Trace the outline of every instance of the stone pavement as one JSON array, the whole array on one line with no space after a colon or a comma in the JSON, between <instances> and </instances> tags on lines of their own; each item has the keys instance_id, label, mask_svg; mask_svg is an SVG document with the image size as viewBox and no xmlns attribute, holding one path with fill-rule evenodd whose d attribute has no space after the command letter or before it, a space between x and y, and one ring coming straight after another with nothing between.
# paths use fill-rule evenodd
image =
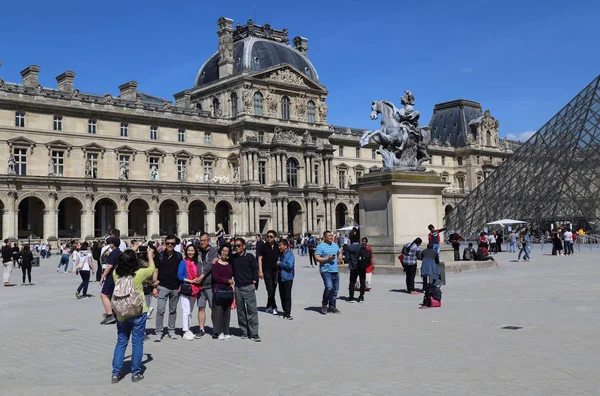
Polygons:
<instances>
[{"instance_id":1,"label":"stone pavement","mask_svg":"<svg viewBox=\"0 0 600 396\"><path fill-rule=\"evenodd\" d=\"M73 274L55 273L56 257L42 261L42 267L32 269L35 286L0 288L0 395L291 395L585 395L600 395L600 340L597 333L600 323L600 297L598 254L584 251L572 257L549 257L535 250L533 263L511 262L516 256L504 253L497 256L501 267L458 274L449 273L441 309L418 310L421 297L396 292L404 287L403 276L374 274L374 290L367 295L364 305L339 301L340 315L322 316L315 311L320 304L322 284L316 269L308 268L306 258L298 258L293 307L294 321L287 321L260 312L260 344L237 338L221 341L207 338L190 342L166 339L160 343L146 342L145 347L146 379L134 385L128 375L120 384L110 385L111 360L116 337L115 326L100 326L102 309L98 298L78 300L73 296L80 279ZM340 296L346 296L348 275L343 274ZM98 297L100 285L92 283L89 291ZM258 294L261 306L266 301L262 284ZM12 276L13 283L21 280L19 269ZM503 330L503 326L519 326L519 330ZM237 326L234 313L231 326Z\"/></svg>"}]
</instances>

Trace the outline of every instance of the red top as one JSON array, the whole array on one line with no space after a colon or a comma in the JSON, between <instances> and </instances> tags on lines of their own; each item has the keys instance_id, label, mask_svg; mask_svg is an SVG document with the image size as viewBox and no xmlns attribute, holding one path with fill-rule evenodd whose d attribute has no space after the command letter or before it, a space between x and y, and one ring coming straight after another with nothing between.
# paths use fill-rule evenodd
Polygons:
<instances>
[{"instance_id":1,"label":"red top","mask_svg":"<svg viewBox=\"0 0 600 396\"><path fill-rule=\"evenodd\" d=\"M374 259L373 252L371 247L367 245L366 248L371 254L371 261L370 265L366 268L366 273L372 273L374 268Z\"/></svg>"}]
</instances>

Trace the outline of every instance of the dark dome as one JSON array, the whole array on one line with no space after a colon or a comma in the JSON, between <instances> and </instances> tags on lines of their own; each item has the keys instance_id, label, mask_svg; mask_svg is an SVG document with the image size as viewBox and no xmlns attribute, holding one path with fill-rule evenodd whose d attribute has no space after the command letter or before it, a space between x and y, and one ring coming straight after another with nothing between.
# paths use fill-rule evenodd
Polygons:
<instances>
[{"instance_id":1,"label":"dark dome","mask_svg":"<svg viewBox=\"0 0 600 396\"><path fill-rule=\"evenodd\" d=\"M234 62L233 73L238 74L244 72L254 72L267 69L276 65L287 64L293 66L309 78L314 81L318 82L318 75L316 70L308 58L297 50L288 45L273 41L254 37L248 37L244 39L234 42L233 59ZM217 52L201 67L197 75L195 83L196 87L210 83L219 79L219 53Z\"/></svg>"}]
</instances>

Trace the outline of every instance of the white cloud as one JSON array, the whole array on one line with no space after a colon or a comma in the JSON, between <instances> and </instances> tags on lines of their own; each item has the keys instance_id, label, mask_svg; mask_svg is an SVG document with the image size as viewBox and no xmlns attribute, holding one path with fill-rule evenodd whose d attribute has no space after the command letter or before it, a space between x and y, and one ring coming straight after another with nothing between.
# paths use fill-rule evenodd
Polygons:
<instances>
[{"instance_id":1,"label":"white cloud","mask_svg":"<svg viewBox=\"0 0 600 396\"><path fill-rule=\"evenodd\" d=\"M461 71L465 73L469 73L473 71L472 68L466 67L464 68L462 68Z\"/></svg>"},{"instance_id":2,"label":"white cloud","mask_svg":"<svg viewBox=\"0 0 600 396\"><path fill-rule=\"evenodd\" d=\"M536 131L531 130L529 131L525 131L519 134L509 133L506 137L507 139L512 140L523 142L527 141L528 139L536 133Z\"/></svg>"}]
</instances>

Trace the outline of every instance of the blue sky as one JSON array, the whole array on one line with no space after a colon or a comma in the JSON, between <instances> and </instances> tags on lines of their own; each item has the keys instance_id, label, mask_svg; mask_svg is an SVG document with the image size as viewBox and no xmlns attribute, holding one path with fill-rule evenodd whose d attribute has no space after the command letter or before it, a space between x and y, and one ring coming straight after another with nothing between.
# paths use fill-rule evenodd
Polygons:
<instances>
[{"instance_id":1,"label":"blue sky","mask_svg":"<svg viewBox=\"0 0 600 396\"><path fill-rule=\"evenodd\" d=\"M422 112L421 124L428 123L435 103L461 98L478 101L500 121L500 135L521 135L538 129L579 91L600 73L600 51L594 50L597 45L600 4L596 1L470 1L406 1L305 0L296 2L260 1L118 1L108 0L95 2L31 0L25 4L11 1L3 5L0 29L0 78L13 82L20 81L20 71L32 63L41 66L40 81L44 86L56 87L55 77L66 70L76 71L75 86L83 92L118 94L118 85L135 78L141 91L170 99L174 93L190 88L201 65L217 49L216 20L223 15L243 24L253 16L255 3L257 24L268 22L276 29L287 27L291 38L300 35L309 38L309 57L319 72L321 82L329 89L329 120L331 124L373 129L379 124L369 120L370 100L386 99L398 104L403 91L410 88L416 96L416 108Z\"/></svg>"}]
</instances>

